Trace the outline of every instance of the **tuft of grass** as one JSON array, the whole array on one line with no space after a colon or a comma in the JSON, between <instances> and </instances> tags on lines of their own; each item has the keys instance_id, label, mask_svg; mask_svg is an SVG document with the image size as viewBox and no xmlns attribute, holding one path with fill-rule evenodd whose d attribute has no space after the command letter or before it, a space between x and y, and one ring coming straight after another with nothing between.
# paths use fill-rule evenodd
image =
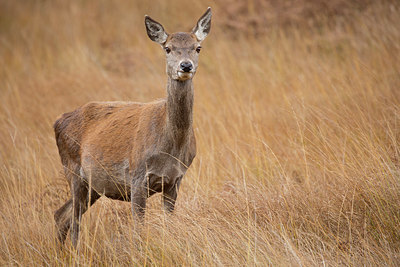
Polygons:
<instances>
[{"instance_id":1,"label":"tuft of grass","mask_svg":"<svg viewBox=\"0 0 400 267\"><path fill-rule=\"evenodd\" d=\"M209 4L205 1L192 4L177 0L155 4L136 1L58 1L0 1L0 146L0 265L235 265L319 266L324 265L384 265L395 266L400 264L400 127L400 5L394 1L369 2L360 9L361 2L329 1L329 9L310 24L306 18L308 13L318 14L316 1L298 1L280 15L281 23L270 16L262 31L255 33L250 20L267 5L282 8L274 1L245 1L247 9L229 7L230 0L220 1L213 11L213 29L203 46L198 72L195 78L195 106L194 119L198 153L182 184L174 214L170 216L162 212L159 195L150 198L143 232L135 234L129 204L102 198L84 215L78 252L71 249L69 237L63 250L56 244L53 213L69 196L69 188L63 176L51 126L57 116L89 101L131 100L144 102L163 97L166 79L163 52L146 37L143 20L144 14L148 14L164 24L169 31L189 30ZM233 16L242 27L227 27ZM258 12L249 13L254 2Z\"/></svg>"}]
</instances>

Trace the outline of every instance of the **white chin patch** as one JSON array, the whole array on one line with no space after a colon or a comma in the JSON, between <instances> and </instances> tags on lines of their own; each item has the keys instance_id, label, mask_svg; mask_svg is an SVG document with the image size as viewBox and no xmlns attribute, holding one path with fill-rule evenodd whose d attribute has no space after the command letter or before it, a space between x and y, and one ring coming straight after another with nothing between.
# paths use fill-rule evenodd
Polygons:
<instances>
[{"instance_id":1,"label":"white chin patch","mask_svg":"<svg viewBox=\"0 0 400 267\"><path fill-rule=\"evenodd\" d=\"M193 73L187 72L178 72L178 76L179 80L185 80L189 79L193 77Z\"/></svg>"}]
</instances>

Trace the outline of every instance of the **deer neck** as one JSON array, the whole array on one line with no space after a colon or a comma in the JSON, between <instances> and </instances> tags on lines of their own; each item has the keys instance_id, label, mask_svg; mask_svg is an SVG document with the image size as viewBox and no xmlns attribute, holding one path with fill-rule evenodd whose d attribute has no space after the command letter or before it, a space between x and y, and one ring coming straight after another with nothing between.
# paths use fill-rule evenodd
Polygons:
<instances>
[{"instance_id":1,"label":"deer neck","mask_svg":"<svg viewBox=\"0 0 400 267\"><path fill-rule=\"evenodd\" d=\"M189 79L184 81L180 81L169 78L167 85L167 126L166 128L169 136L171 137L178 143L184 142L191 133L193 120L193 112L194 92L193 88L192 79Z\"/></svg>"}]
</instances>

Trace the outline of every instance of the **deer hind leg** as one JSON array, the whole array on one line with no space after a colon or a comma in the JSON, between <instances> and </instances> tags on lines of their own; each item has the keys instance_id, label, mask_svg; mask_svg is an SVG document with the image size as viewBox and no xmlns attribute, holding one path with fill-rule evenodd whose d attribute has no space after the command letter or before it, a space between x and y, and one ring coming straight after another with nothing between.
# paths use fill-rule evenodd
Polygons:
<instances>
[{"instance_id":1,"label":"deer hind leg","mask_svg":"<svg viewBox=\"0 0 400 267\"><path fill-rule=\"evenodd\" d=\"M66 238L68 232L70 228L72 215L72 198L71 198L60 208L55 212L54 217L56 223L57 231L57 237L60 243L63 244Z\"/></svg>"},{"instance_id":2,"label":"deer hind leg","mask_svg":"<svg viewBox=\"0 0 400 267\"><path fill-rule=\"evenodd\" d=\"M56 223L57 233L57 238L62 245L64 243L69 230L71 225L72 216L73 208L72 210L73 204L73 200L71 197L66 203L55 212L54 217ZM65 177L72 186L71 182L74 181L76 174L79 170L79 166L78 165L67 160L63 161Z\"/></svg>"},{"instance_id":3,"label":"deer hind leg","mask_svg":"<svg viewBox=\"0 0 400 267\"><path fill-rule=\"evenodd\" d=\"M75 168L71 168L70 165L66 164L64 169L67 180L70 181L72 197L60 208L55 212L54 216L56 224L57 230L57 238L62 245L64 243L69 230L73 224L73 229L71 235L72 242L75 248L76 247L79 230L79 223L80 219L84 212L88 209L89 199L90 197L90 205L94 204L95 202L100 196L97 192L92 189L89 196L88 192L89 192L87 183L78 175L80 168L80 166L75 165Z\"/></svg>"},{"instance_id":4,"label":"deer hind leg","mask_svg":"<svg viewBox=\"0 0 400 267\"><path fill-rule=\"evenodd\" d=\"M96 202L96 200L100 198L100 196L97 192L92 189L89 190L89 187L86 181L82 180L82 178L75 176L75 179L73 180L71 189L72 189L72 221L71 238L73 247L76 248L78 243L79 238L80 224L82 216L88 209L92 205Z\"/></svg>"}]
</instances>

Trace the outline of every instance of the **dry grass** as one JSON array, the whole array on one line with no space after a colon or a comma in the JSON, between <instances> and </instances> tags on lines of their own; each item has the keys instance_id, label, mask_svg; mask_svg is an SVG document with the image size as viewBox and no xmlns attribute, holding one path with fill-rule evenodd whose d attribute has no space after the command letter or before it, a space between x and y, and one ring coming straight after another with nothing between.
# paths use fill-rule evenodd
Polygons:
<instances>
[{"instance_id":1,"label":"dry grass","mask_svg":"<svg viewBox=\"0 0 400 267\"><path fill-rule=\"evenodd\" d=\"M210 3L175 1L162 2L154 6L137 1L0 1L0 230L0 265L203 265L278 265L400 265L400 29L400 6L395 2L378 2L351 12L314 27L273 27L256 38L242 32L224 34L223 4L215 9L213 29L203 46L199 71L195 79L195 123L199 154L183 181L174 216L164 216L158 196L151 198L144 231L139 235L133 232L129 203L101 199L85 214L79 251L73 251L69 245L63 250L56 245L53 213L69 196L68 186L63 177L51 126L57 116L91 100L124 100L147 101L164 96L165 78L163 52L147 38L142 17L147 13L163 23L169 30L188 30Z\"/></svg>"}]
</instances>

